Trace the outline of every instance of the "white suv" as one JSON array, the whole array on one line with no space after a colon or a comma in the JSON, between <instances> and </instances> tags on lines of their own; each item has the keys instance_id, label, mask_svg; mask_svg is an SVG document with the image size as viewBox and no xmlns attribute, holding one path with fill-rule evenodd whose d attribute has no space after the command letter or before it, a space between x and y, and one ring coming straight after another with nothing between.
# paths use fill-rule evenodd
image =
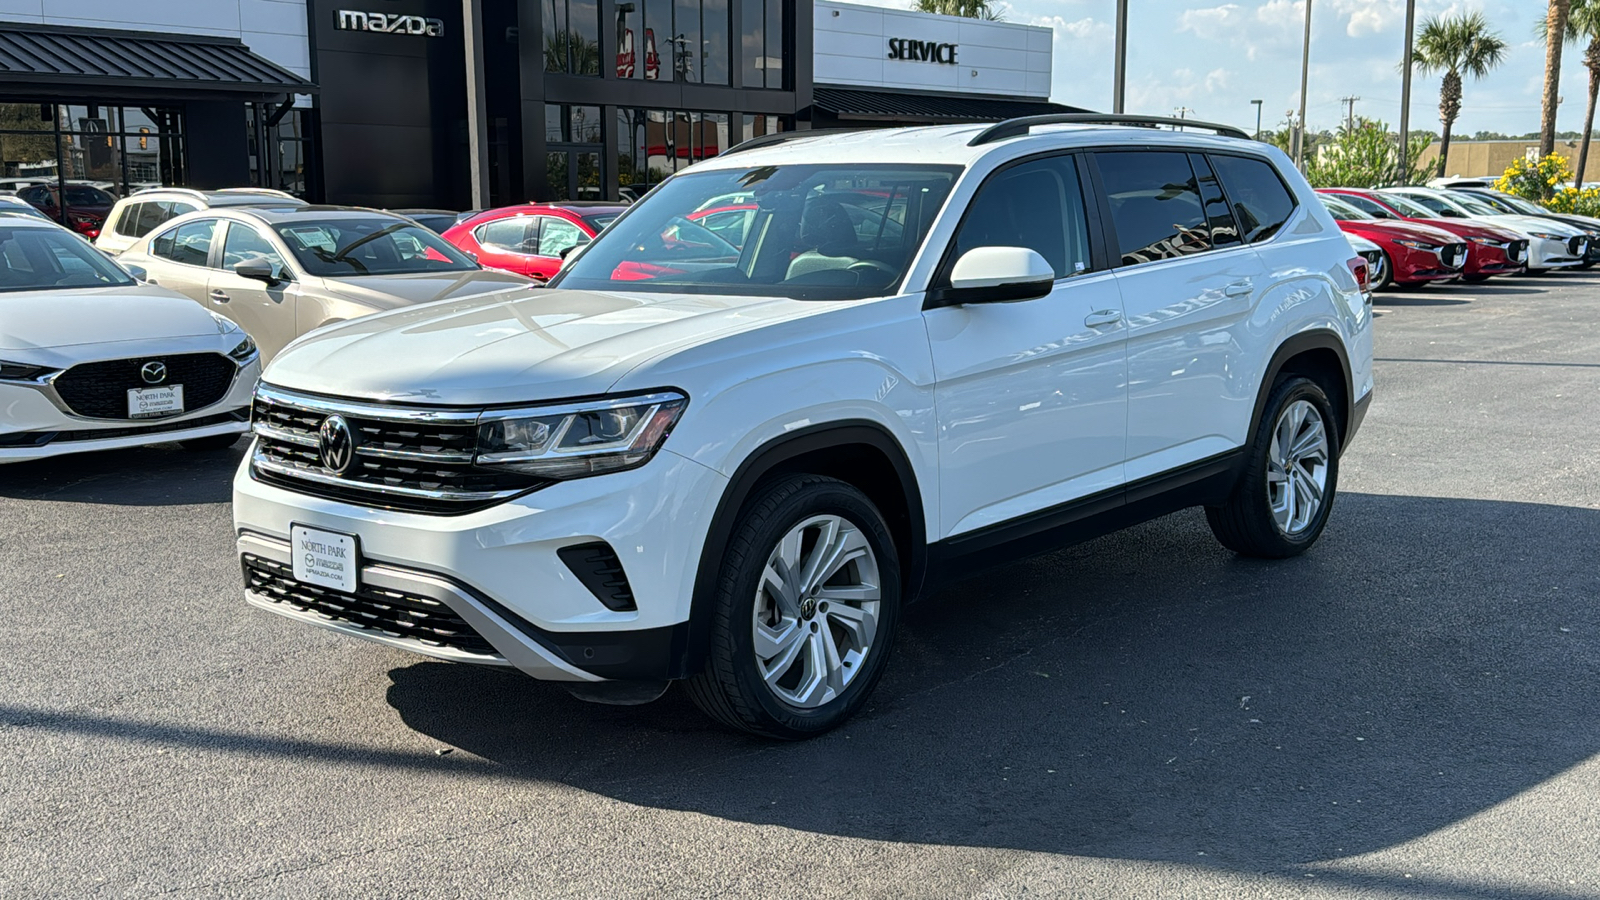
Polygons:
<instances>
[{"instance_id":1,"label":"white suv","mask_svg":"<svg viewBox=\"0 0 1600 900\"><path fill-rule=\"evenodd\" d=\"M178 216L203 209L234 207L251 207L273 209L287 209L307 206L307 202L282 191L263 188L238 188L204 191L185 188L153 188L138 191L118 201L110 211L95 243L101 250L114 255L123 253L152 231Z\"/></svg>"},{"instance_id":2,"label":"white suv","mask_svg":"<svg viewBox=\"0 0 1600 900\"><path fill-rule=\"evenodd\" d=\"M1340 460L1372 397L1371 314L1363 288L1365 264L1283 153L1219 125L1217 135L1118 125L1129 118L1048 116L997 124L760 138L668 179L572 258L547 290L510 299L471 298L397 310L322 329L291 344L267 369L253 409L255 444L234 482L237 535L249 603L298 620L438 658L514 668L594 700L642 703L682 678L699 707L727 725L782 739L818 734L857 710L885 667L904 603L957 574L1200 504L1222 544L1247 556L1288 557L1312 546L1330 515ZM752 215L747 229L717 235L698 223L723 196Z\"/></svg>"}]
</instances>

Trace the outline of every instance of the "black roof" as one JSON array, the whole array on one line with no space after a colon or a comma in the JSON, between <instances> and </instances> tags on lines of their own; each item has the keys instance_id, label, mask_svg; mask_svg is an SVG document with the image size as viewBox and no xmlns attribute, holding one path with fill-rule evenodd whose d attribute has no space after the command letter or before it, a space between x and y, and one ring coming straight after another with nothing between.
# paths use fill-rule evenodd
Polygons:
<instances>
[{"instance_id":1,"label":"black roof","mask_svg":"<svg viewBox=\"0 0 1600 900\"><path fill-rule=\"evenodd\" d=\"M967 122L997 121L1028 116L1089 112L1082 109L1044 101L980 95L961 95L835 87L819 85L813 88L813 106L844 120L881 121L885 123L912 124L951 124Z\"/></svg>"},{"instance_id":2,"label":"black roof","mask_svg":"<svg viewBox=\"0 0 1600 900\"><path fill-rule=\"evenodd\" d=\"M33 96L74 96L92 88L99 95L112 96L119 90L135 90L145 97L157 92L173 96L228 96L263 99L280 95L316 93L316 85L254 53L238 39L201 36L0 22L0 85L8 90L20 86Z\"/></svg>"}]
</instances>

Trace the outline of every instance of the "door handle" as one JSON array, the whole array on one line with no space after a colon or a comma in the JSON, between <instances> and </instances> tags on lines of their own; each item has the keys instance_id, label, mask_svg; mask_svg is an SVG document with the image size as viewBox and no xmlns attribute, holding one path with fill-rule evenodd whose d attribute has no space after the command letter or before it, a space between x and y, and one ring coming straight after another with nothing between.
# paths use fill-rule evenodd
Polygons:
<instances>
[{"instance_id":1,"label":"door handle","mask_svg":"<svg viewBox=\"0 0 1600 900\"><path fill-rule=\"evenodd\" d=\"M1242 296L1250 294L1253 290L1253 284L1249 281L1242 281L1229 284L1224 291L1226 296Z\"/></svg>"},{"instance_id":2,"label":"door handle","mask_svg":"<svg viewBox=\"0 0 1600 900\"><path fill-rule=\"evenodd\" d=\"M209 296L214 302L225 303L231 299L229 294L221 289L211 290Z\"/></svg>"},{"instance_id":3,"label":"door handle","mask_svg":"<svg viewBox=\"0 0 1600 900\"><path fill-rule=\"evenodd\" d=\"M1097 310L1090 313L1085 319L1085 326L1090 327L1096 327L1115 324L1122 319L1122 313L1118 310L1111 310Z\"/></svg>"}]
</instances>

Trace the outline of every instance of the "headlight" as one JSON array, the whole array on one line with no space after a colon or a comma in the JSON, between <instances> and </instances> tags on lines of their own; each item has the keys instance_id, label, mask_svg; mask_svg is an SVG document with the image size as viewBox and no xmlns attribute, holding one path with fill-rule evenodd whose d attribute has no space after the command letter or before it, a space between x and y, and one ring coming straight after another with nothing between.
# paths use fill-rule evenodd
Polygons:
<instances>
[{"instance_id":1,"label":"headlight","mask_svg":"<svg viewBox=\"0 0 1600 900\"><path fill-rule=\"evenodd\" d=\"M623 397L504 413L490 412L479 421L477 465L502 467L554 479L574 478L635 468L648 462L663 443L686 407L687 397L675 392L664 392L641 396Z\"/></svg>"},{"instance_id":2,"label":"headlight","mask_svg":"<svg viewBox=\"0 0 1600 900\"><path fill-rule=\"evenodd\" d=\"M228 356L238 362L245 362L257 354L257 347L254 341L248 336L244 336L242 340L231 350L228 352Z\"/></svg>"},{"instance_id":3,"label":"headlight","mask_svg":"<svg viewBox=\"0 0 1600 900\"><path fill-rule=\"evenodd\" d=\"M23 381L33 380L52 371L49 367L3 361L0 361L0 380Z\"/></svg>"},{"instance_id":4,"label":"headlight","mask_svg":"<svg viewBox=\"0 0 1600 900\"><path fill-rule=\"evenodd\" d=\"M1534 237L1547 240L1562 241L1568 240L1566 236L1557 234L1540 232L1528 232Z\"/></svg>"},{"instance_id":5,"label":"headlight","mask_svg":"<svg viewBox=\"0 0 1600 900\"><path fill-rule=\"evenodd\" d=\"M1400 245L1415 249L1429 251L1437 251L1439 246L1420 241L1404 239L1398 239L1394 242Z\"/></svg>"}]
</instances>

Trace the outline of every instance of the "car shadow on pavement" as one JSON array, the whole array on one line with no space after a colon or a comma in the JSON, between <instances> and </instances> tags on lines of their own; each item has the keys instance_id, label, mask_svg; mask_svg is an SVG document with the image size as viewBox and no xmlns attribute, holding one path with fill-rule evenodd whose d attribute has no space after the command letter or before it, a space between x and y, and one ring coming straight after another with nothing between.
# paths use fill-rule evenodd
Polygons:
<instances>
[{"instance_id":1,"label":"car shadow on pavement","mask_svg":"<svg viewBox=\"0 0 1600 900\"><path fill-rule=\"evenodd\" d=\"M172 444L68 455L40 460L0 465L0 497L18 499L134 506L161 506L217 503L230 501L232 477L248 444L242 439L227 450L190 452Z\"/></svg>"},{"instance_id":2,"label":"car shadow on pavement","mask_svg":"<svg viewBox=\"0 0 1600 900\"><path fill-rule=\"evenodd\" d=\"M1315 551L1281 563L1245 560L1220 549L1195 510L949 586L909 612L890 671L861 715L829 735L805 743L770 743L723 731L701 716L678 689L649 706L626 708L583 705L554 686L491 670L424 661L392 670L388 701L410 728L485 760L507 776L556 782L635 804L855 838L1008 848L1263 870L1308 865L1392 846L1449 826L1544 782L1600 751L1600 697L1590 679L1600 668L1600 570L1591 564L1600 511L1563 506L1421 497L1347 494Z\"/></svg>"}]
</instances>

